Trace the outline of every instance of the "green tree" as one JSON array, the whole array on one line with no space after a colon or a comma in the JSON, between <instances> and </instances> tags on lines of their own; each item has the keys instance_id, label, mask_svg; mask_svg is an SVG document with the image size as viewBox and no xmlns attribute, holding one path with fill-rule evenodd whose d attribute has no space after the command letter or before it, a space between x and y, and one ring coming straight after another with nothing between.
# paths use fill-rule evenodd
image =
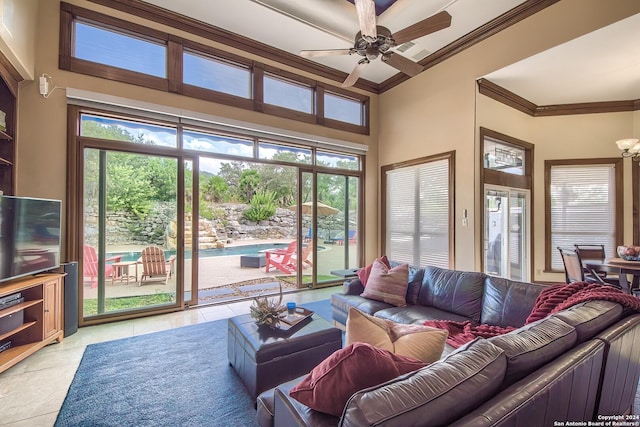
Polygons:
<instances>
[{"instance_id":1,"label":"green tree","mask_svg":"<svg viewBox=\"0 0 640 427\"><path fill-rule=\"evenodd\" d=\"M123 211L130 212L142 218L149 212L153 201L169 201L176 200L177 192L177 165L174 159L112 151L107 151L106 164L107 188L107 209L113 211ZM153 144L153 141L145 140L143 135L135 137L124 129L114 124L103 124L92 121L83 121L82 126L82 136L111 140L116 140L135 143ZM89 204L95 203L98 197L99 161L101 149L87 149L85 153L84 175L85 198Z\"/></svg>"},{"instance_id":2,"label":"green tree","mask_svg":"<svg viewBox=\"0 0 640 427\"><path fill-rule=\"evenodd\" d=\"M243 201L240 189L240 177L245 167L243 162L226 162L221 164L218 174L227 184L228 188L227 190L228 200L233 201Z\"/></svg>"},{"instance_id":3,"label":"green tree","mask_svg":"<svg viewBox=\"0 0 640 427\"><path fill-rule=\"evenodd\" d=\"M155 189L151 186L147 176L137 168L130 164L121 164L115 163L109 166L109 178L107 184L107 208L116 211L125 211L130 212L136 215L140 218L144 218L148 213L152 205L151 201L155 198Z\"/></svg>"},{"instance_id":4,"label":"green tree","mask_svg":"<svg viewBox=\"0 0 640 427\"><path fill-rule=\"evenodd\" d=\"M241 197L246 201L249 202L256 193L260 187L261 179L260 175L257 170L251 169L247 169L242 171L240 178L239 184Z\"/></svg>"},{"instance_id":5,"label":"green tree","mask_svg":"<svg viewBox=\"0 0 640 427\"><path fill-rule=\"evenodd\" d=\"M200 183L202 199L219 203L227 200L228 194L228 184L222 177L215 175L205 176L201 174Z\"/></svg>"}]
</instances>

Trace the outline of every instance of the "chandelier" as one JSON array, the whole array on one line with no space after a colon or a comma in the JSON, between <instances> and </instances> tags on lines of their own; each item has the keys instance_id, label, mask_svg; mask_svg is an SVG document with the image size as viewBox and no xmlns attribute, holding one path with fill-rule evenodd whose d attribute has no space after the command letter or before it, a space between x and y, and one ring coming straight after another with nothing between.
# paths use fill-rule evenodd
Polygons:
<instances>
[{"instance_id":1,"label":"chandelier","mask_svg":"<svg viewBox=\"0 0 640 427\"><path fill-rule=\"evenodd\" d=\"M628 139L623 139L616 142L617 147L622 151L621 156L627 158L631 158L636 161L640 161L640 144L639 139L635 138L630 138Z\"/></svg>"}]
</instances>

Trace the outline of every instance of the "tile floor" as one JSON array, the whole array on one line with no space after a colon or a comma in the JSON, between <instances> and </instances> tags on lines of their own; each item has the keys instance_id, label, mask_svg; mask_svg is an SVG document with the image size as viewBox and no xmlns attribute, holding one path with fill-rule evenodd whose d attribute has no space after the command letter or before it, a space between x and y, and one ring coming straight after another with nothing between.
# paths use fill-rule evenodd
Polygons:
<instances>
[{"instance_id":1,"label":"tile floor","mask_svg":"<svg viewBox=\"0 0 640 427\"><path fill-rule=\"evenodd\" d=\"M124 321L102 325L80 328L78 332L64 339L62 343L49 345L6 371L0 374L0 426L31 427L48 427L53 425L81 359L85 348L89 344L133 336L199 323L227 318L247 313L252 300L221 305L210 305L179 312ZM339 287L329 287L320 289L285 294L284 301L294 301L300 304L329 298L330 294L338 291Z\"/></svg>"}]
</instances>

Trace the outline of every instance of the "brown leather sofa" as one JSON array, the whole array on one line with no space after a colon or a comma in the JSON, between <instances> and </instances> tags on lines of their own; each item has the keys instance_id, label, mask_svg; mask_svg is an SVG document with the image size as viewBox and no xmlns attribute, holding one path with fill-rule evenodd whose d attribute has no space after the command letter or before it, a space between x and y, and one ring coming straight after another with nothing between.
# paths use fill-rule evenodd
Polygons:
<instances>
[{"instance_id":1,"label":"brown leather sofa","mask_svg":"<svg viewBox=\"0 0 640 427\"><path fill-rule=\"evenodd\" d=\"M345 283L343 294L334 294L331 298L334 320L344 324L349 307L355 307L369 314L403 323L420 323L426 320L470 320L474 323L518 327L514 332L487 339L479 338L456 350L447 349L441 360L421 369L351 395L340 418L315 411L290 397L288 393L301 379L292 380L258 396L258 421L261 426L445 426L549 426L556 422L601 420L608 416L619 416L631 413L640 374L640 315L615 302L599 300L584 302L529 324L525 322L544 286L501 279L474 272L464 272L428 267L411 270L407 295L408 306L398 307L360 297L363 287L358 279Z\"/></svg>"}]
</instances>

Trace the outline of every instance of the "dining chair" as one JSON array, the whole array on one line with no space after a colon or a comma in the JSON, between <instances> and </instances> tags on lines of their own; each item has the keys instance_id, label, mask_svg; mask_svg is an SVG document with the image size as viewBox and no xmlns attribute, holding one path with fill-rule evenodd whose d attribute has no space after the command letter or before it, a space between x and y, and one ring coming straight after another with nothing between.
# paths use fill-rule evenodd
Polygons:
<instances>
[{"instance_id":1,"label":"dining chair","mask_svg":"<svg viewBox=\"0 0 640 427\"><path fill-rule=\"evenodd\" d=\"M593 260L602 262L606 259L604 244L575 244L574 247L580 258L583 270L586 278L594 279L594 281L602 281L615 286L620 287L619 278L614 275L608 275L608 273L603 271L593 272L589 269L586 268L584 262ZM599 280L595 280L594 273L599 276Z\"/></svg>"},{"instance_id":2,"label":"dining chair","mask_svg":"<svg viewBox=\"0 0 640 427\"><path fill-rule=\"evenodd\" d=\"M565 273L566 283L584 282L607 284L598 276L594 277L586 277L583 268L582 260L578 251L574 249L558 247L565 269Z\"/></svg>"}]
</instances>

